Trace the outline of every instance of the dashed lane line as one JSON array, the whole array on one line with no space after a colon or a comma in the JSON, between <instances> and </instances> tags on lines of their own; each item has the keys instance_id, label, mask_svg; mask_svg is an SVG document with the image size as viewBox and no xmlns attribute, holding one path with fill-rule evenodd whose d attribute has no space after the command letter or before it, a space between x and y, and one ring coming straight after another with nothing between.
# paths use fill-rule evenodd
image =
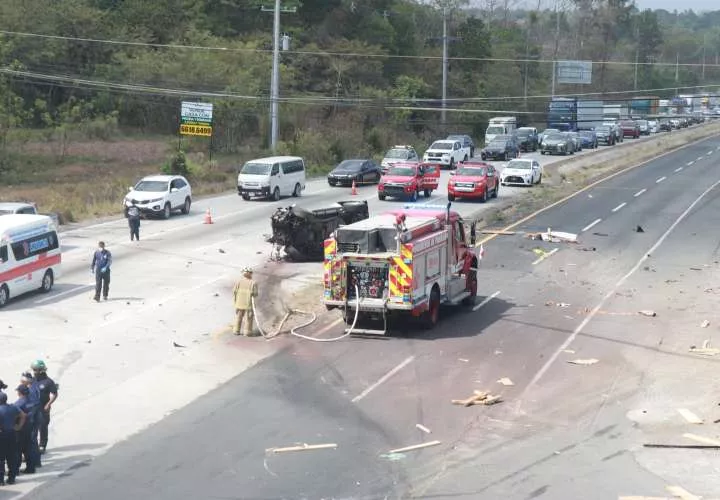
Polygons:
<instances>
[{"instance_id":1,"label":"dashed lane line","mask_svg":"<svg viewBox=\"0 0 720 500\"><path fill-rule=\"evenodd\" d=\"M603 219L599 218L597 219L582 229L581 232L584 232L590 229L601 222L602 220Z\"/></svg>"},{"instance_id":2,"label":"dashed lane line","mask_svg":"<svg viewBox=\"0 0 720 500\"><path fill-rule=\"evenodd\" d=\"M683 170L683 167L679 167L673 172L677 173Z\"/></svg>"},{"instance_id":3,"label":"dashed lane line","mask_svg":"<svg viewBox=\"0 0 720 500\"><path fill-rule=\"evenodd\" d=\"M694 161L690 161L685 165L687 166L691 166L695 163Z\"/></svg>"},{"instance_id":4,"label":"dashed lane line","mask_svg":"<svg viewBox=\"0 0 720 500\"><path fill-rule=\"evenodd\" d=\"M473 311L476 311L488 304L490 301L500 294L500 291L496 291L491 295L487 297L481 302L473 307Z\"/></svg>"},{"instance_id":5,"label":"dashed lane line","mask_svg":"<svg viewBox=\"0 0 720 500\"><path fill-rule=\"evenodd\" d=\"M667 177L664 176L660 178L655 181L656 183L660 183L664 181Z\"/></svg>"},{"instance_id":6,"label":"dashed lane line","mask_svg":"<svg viewBox=\"0 0 720 500\"><path fill-rule=\"evenodd\" d=\"M534 261L533 260L532 265L536 265L545 260L553 255L558 252L559 248L555 248L549 252L544 254Z\"/></svg>"},{"instance_id":7,"label":"dashed lane line","mask_svg":"<svg viewBox=\"0 0 720 500\"><path fill-rule=\"evenodd\" d=\"M367 388L359 395L352 399L352 402L355 403L359 401L365 397L378 387L389 379L409 364L415 359L415 356L410 356L387 373L376 382Z\"/></svg>"},{"instance_id":8,"label":"dashed lane line","mask_svg":"<svg viewBox=\"0 0 720 500\"><path fill-rule=\"evenodd\" d=\"M641 190L634 194L634 197L638 197L647 191L645 188Z\"/></svg>"},{"instance_id":9,"label":"dashed lane line","mask_svg":"<svg viewBox=\"0 0 720 500\"><path fill-rule=\"evenodd\" d=\"M620 210L628 204L625 202L624 202L612 209L613 214L614 213Z\"/></svg>"}]
</instances>

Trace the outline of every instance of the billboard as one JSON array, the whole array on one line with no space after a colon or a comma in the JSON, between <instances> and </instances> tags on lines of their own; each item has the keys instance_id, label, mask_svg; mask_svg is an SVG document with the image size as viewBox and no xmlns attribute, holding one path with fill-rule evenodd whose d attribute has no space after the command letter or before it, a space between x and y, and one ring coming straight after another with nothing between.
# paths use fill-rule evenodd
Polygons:
<instances>
[{"instance_id":1,"label":"billboard","mask_svg":"<svg viewBox=\"0 0 720 500\"><path fill-rule=\"evenodd\" d=\"M180 134L185 135L205 136L208 137L212 136L212 124L213 106L211 103L191 102L181 102L181 111Z\"/></svg>"},{"instance_id":2,"label":"billboard","mask_svg":"<svg viewBox=\"0 0 720 500\"><path fill-rule=\"evenodd\" d=\"M556 61L556 79L559 84L591 84L592 68L592 61Z\"/></svg>"}]
</instances>

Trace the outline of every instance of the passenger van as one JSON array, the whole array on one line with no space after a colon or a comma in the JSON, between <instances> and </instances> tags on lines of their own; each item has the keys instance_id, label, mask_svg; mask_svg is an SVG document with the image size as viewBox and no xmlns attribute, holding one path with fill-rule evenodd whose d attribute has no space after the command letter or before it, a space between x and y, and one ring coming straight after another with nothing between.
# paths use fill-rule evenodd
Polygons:
<instances>
[{"instance_id":1,"label":"passenger van","mask_svg":"<svg viewBox=\"0 0 720 500\"><path fill-rule=\"evenodd\" d=\"M56 226L51 217L42 215L13 214L0 217L0 307L5 306L11 298L36 290L48 292L52 289L55 280L60 276L61 252Z\"/></svg>"},{"instance_id":2,"label":"passenger van","mask_svg":"<svg viewBox=\"0 0 720 500\"><path fill-rule=\"evenodd\" d=\"M268 198L275 201L279 200L281 196L291 196L299 197L306 186L306 173L304 160L299 157L281 156L252 160L245 163L239 172L237 185L238 193L244 200L248 200L252 197Z\"/></svg>"}]
</instances>

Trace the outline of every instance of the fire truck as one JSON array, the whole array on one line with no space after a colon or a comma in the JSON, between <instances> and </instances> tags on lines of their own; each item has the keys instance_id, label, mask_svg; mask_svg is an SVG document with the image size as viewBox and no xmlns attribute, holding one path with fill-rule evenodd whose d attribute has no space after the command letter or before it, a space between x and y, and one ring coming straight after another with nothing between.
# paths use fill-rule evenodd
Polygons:
<instances>
[{"instance_id":1,"label":"fire truck","mask_svg":"<svg viewBox=\"0 0 720 500\"><path fill-rule=\"evenodd\" d=\"M451 203L446 206L415 206L411 205L338 228L324 243L324 303L328 309L342 309L346 324L351 325L352 333L385 335L388 331L388 324L399 325L410 319L419 320L426 329L437 325L441 305L473 305L476 297L478 263L484 255L484 248L475 248L475 223L470 224L469 243L466 234L466 225L458 213L451 210ZM357 323L375 322L381 329L366 329L354 328Z\"/></svg>"}]
</instances>

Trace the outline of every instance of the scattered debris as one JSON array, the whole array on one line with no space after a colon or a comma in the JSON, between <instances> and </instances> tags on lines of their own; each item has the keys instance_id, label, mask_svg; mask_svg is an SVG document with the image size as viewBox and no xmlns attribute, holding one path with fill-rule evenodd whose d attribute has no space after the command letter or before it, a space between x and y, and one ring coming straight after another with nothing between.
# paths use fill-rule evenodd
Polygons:
<instances>
[{"instance_id":1,"label":"scattered debris","mask_svg":"<svg viewBox=\"0 0 720 500\"><path fill-rule=\"evenodd\" d=\"M639 233L643 233L645 232L643 228L639 225L637 225L635 231L635 232Z\"/></svg>"},{"instance_id":2,"label":"scattered debris","mask_svg":"<svg viewBox=\"0 0 720 500\"><path fill-rule=\"evenodd\" d=\"M666 486L666 490L671 494L683 500L700 500L700 497L692 494L683 488L679 486Z\"/></svg>"},{"instance_id":3,"label":"scattered debris","mask_svg":"<svg viewBox=\"0 0 720 500\"><path fill-rule=\"evenodd\" d=\"M576 352L576 351L570 349L567 349L563 350L564 353L573 354L577 353Z\"/></svg>"},{"instance_id":4,"label":"scattered debris","mask_svg":"<svg viewBox=\"0 0 720 500\"><path fill-rule=\"evenodd\" d=\"M656 312L649 310L640 310L642 311L638 311L638 314L649 317L654 317L656 316Z\"/></svg>"},{"instance_id":5,"label":"scattered debris","mask_svg":"<svg viewBox=\"0 0 720 500\"><path fill-rule=\"evenodd\" d=\"M577 250L581 251L596 251L596 247L583 247Z\"/></svg>"},{"instance_id":6,"label":"scattered debris","mask_svg":"<svg viewBox=\"0 0 720 500\"><path fill-rule=\"evenodd\" d=\"M503 351L501 350L497 350L497 348L494 352L495 355L499 355L503 354Z\"/></svg>"},{"instance_id":7,"label":"scattered debris","mask_svg":"<svg viewBox=\"0 0 720 500\"><path fill-rule=\"evenodd\" d=\"M644 271L655 272L656 272L655 268L654 268L650 266L644 266L643 269Z\"/></svg>"},{"instance_id":8,"label":"scattered debris","mask_svg":"<svg viewBox=\"0 0 720 500\"><path fill-rule=\"evenodd\" d=\"M514 231L492 230L484 230L480 232L483 234L504 235L514 235L517 233Z\"/></svg>"},{"instance_id":9,"label":"scattered debris","mask_svg":"<svg viewBox=\"0 0 720 500\"><path fill-rule=\"evenodd\" d=\"M429 447L434 446L441 444L441 441L437 440L401 448L396 449L388 451L388 455L391 455L408 451L412 451Z\"/></svg>"},{"instance_id":10,"label":"scattered debris","mask_svg":"<svg viewBox=\"0 0 720 500\"><path fill-rule=\"evenodd\" d=\"M173 344L172 342L173 347L180 348L184 348L187 346L181 345L173 341Z\"/></svg>"},{"instance_id":11,"label":"scattered debris","mask_svg":"<svg viewBox=\"0 0 720 500\"><path fill-rule=\"evenodd\" d=\"M582 365L591 365L596 363L600 361L599 360L594 358L589 358L591 359L578 359L566 361L571 364Z\"/></svg>"},{"instance_id":12,"label":"scattered debris","mask_svg":"<svg viewBox=\"0 0 720 500\"><path fill-rule=\"evenodd\" d=\"M460 358L458 358L458 361L468 363L469 361L468 359Z\"/></svg>"},{"instance_id":13,"label":"scattered debris","mask_svg":"<svg viewBox=\"0 0 720 500\"><path fill-rule=\"evenodd\" d=\"M688 423L695 424L702 424L705 422L688 409L681 408L677 410L680 414Z\"/></svg>"},{"instance_id":14,"label":"scattered debris","mask_svg":"<svg viewBox=\"0 0 720 500\"><path fill-rule=\"evenodd\" d=\"M452 404L461 405L467 407L475 405L492 405L498 403L502 401L501 396L497 395L493 396L488 392L474 391L474 395L470 397L463 400L451 400Z\"/></svg>"},{"instance_id":15,"label":"scattered debris","mask_svg":"<svg viewBox=\"0 0 720 500\"><path fill-rule=\"evenodd\" d=\"M398 461L404 459L406 456L404 454L398 453L395 453L391 454L384 454L380 455L380 458L382 458L386 459L390 461Z\"/></svg>"},{"instance_id":16,"label":"scattered debris","mask_svg":"<svg viewBox=\"0 0 720 500\"><path fill-rule=\"evenodd\" d=\"M552 301L549 301L544 304L547 306L554 306L558 307L565 308L569 307L571 304L562 302L556 303Z\"/></svg>"},{"instance_id":17,"label":"scattered debris","mask_svg":"<svg viewBox=\"0 0 720 500\"><path fill-rule=\"evenodd\" d=\"M702 271L702 268L694 267L690 267L689 269L691 270L698 271Z\"/></svg>"},{"instance_id":18,"label":"scattered debris","mask_svg":"<svg viewBox=\"0 0 720 500\"><path fill-rule=\"evenodd\" d=\"M664 283L668 284L680 282L678 281L680 280L668 279L664 281L666 282Z\"/></svg>"},{"instance_id":19,"label":"scattered debris","mask_svg":"<svg viewBox=\"0 0 720 500\"><path fill-rule=\"evenodd\" d=\"M218 252L222 254L226 253L222 248L218 248Z\"/></svg>"},{"instance_id":20,"label":"scattered debris","mask_svg":"<svg viewBox=\"0 0 720 500\"><path fill-rule=\"evenodd\" d=\"M689 352L696 354L704 355L709 356L714 356L720 353L720 349L714 348L710 348L709 345L710 345L709 340L706 340L701 348L698 348L694 345L690 345Z\"/></svg>"},{"instance_id":21,"label":"scattered debris","mask_svg":"<svg viewBox=\"0 0 720 500\"><path fill-rule=\"evenodd\" d=\"M416 424L416 428L417 428L423 432L427 433L425 434L430 434L431 432L428 428L420 424Z\"/></svg>"},{"instance_id":22,"label":"scattered debris","mask_svg":"<svg viewBox=\"0 0 720 500\"><path fill-rule=\"evenodd\" d=\"M720 445L695 445L673 444L651 443L644 443L643 447L649 448L682 449L720 449Z\"/></svg>"},{"instance_id":23,"label":"scattered debris","mask_svg":"<svg viewBox=\"0 0 720 500\"><path fill-rule=\"evenodd\" d=\"M513 386L514 384L511 379L507 378L508 377L504 377L500 379L497 382L505 386Z\"/></svg>"},{"instance_id":24,"label":"scattered debris","mask_svg":"<svg viewBox=\"0 0 720 500\"><path fill-rule=\"evenodd\" d=\"M279 453L288 452L303 451L325 449L333 449L337 448L337 444L333 443L327 444L309 445L305 443L290 447L276 448L272 448L266 449L266 453Z\"/></svg>"},{"instance_id":25,"label":"scattered debris","mask_svg":"<svg viewBox=\"0 0 720 500\"><path fill-rule=\"evenodd\" d=\"M593 235L598 236L606 237L610 235L606 234L608 233L594 232Z\"/></svg>"},{"instance_id":26,"label":"scattered debris","mask_svg":"<svg viewBox=\"0 0 720 500\"><path fill-rule=\"evenodd\" d=\"M570 243L577 243L577 234L565 232L561 232L551 231L549 227L547 232L541 234L542 241L557 243L563 242Z\"/></svg>"},{"instance_id":27,"label":"scattered debris","mask_svg":"<svg viewBox=\"0 0 720 500\"><path fill-rule=\"evenodd\" d=\"M720 441L710 438L689 433L684 433L683 437L702 443L706 445L715 446L720 448Z\"/></svg>"},{"instance_id":28,"label":"scattered debris","mask_svg":"<svg viewBox=\"0 0 720 500\"><path fill-rule=\"evenodd\" d=\"M705 328L709 327L710 323L709 320L705 320L700 324L701 328Z\"/></svg>"},{"instance_id":29,"label":"scattered debris","mask_svg":"<svg viewBox=\"0 0 720 500\"><path fill-rule=\"evenodd\" d=\"M539 247L535 247L537 248L533 248L532 251L534 253L540 257L542 257L548 254L548 252L543 249Z\"/></svg>"}]
</instances>

